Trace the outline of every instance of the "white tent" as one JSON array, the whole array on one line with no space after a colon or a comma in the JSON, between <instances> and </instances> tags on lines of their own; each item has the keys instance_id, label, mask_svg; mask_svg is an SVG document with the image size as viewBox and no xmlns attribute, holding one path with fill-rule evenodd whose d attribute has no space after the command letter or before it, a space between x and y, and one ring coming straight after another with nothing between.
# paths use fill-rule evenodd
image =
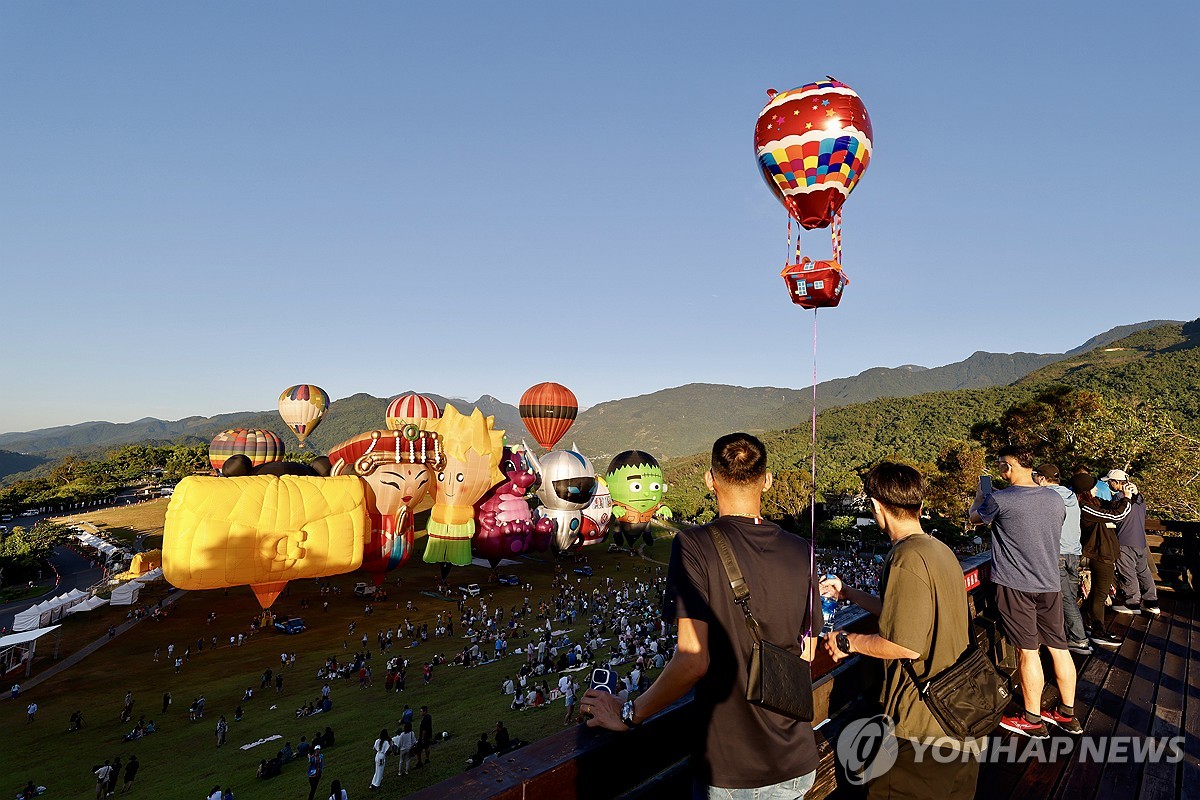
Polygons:
<instances>
[{"instance_id":1,"label":"white tent","mask_svg":"<svg viewBox=\"0 0 1200 800\"><path fill-rule=\"evenodd\" d=\"M14 619L14 631L20 632L33 630L60 621L68 609L82 603L90 594L78 589L72 589L70 592L50 598L16 615Z\"/></svg>"},{"instance_id":2,"label":"white tent","mask_svg":"<svg viewBox=\"0 0 1200 800\"><path fill-rule=\"evenodd\" d=\"M66 610L65 614L69 616L76 613L90 611L95 609L108 603L105 599L93 596L79 604L72 607Z\"/></svg>"},{"instance_id":3,"label":"white tent","mask_svg":"<svg viewBox=\"0 0 1200 800\"><path fill-rule=\"evenodd\" d=\"M159 567L134 578L134 581L143 584L149 583L163 578L163 569Z\"/></svg>"},{"instance_id":4,"label":"white tent","mask_svg":"<svg viewBox=\"0 0 1200 800\"><path fill-rule=\"evenodd\" d=\"M120 585L113 590L110 597L110 604L114 606L123 605L131 605L137 602L142 585L135 580Z\"/></svg>"}]
</instances>

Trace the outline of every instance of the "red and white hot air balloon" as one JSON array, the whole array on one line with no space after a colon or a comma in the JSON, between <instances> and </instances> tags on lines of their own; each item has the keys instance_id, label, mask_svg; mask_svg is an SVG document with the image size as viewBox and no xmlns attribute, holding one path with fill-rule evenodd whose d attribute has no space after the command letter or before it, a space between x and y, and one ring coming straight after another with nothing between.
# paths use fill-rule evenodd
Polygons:
<instances>
[{"instance_id":1,"label":"red and white hot air balloon","mask_svg":"<svg viewBox=\"0 0 1200 800\"><path fill-rule=\"evenodd\" d=\"M420 427L423 420L440 418L441 412L436 403L432 400L420 394L410 393L398 397L390 403L385 413L386 425L389 430L402 430L406 425L414 424Z\"/></svg>"}]
</instances>

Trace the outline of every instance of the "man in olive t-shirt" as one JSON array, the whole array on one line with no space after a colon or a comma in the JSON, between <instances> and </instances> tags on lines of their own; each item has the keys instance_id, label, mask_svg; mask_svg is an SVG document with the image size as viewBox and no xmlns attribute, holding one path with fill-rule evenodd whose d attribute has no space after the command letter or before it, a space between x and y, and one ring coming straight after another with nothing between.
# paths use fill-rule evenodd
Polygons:
<instances>
[{"instance_id":1,"label":"man in olive t-shirt","mask_svg":"<svg viewBox=\"0 0 1200 800\"><path fill-rule=\"evenodd\" d=\"M842 633L825 641L826 649L836 662L856 653L886 660L881 702L885 713L893 719L899 744L895 766L873 779L869 787L870 798L909 797L974 798L979 762L968 754L943 763L933 757L933 748L914 748L914 739L924 745L936 740L938 748L958 750L981 748L983 741L967 743L951 738L929 711L902 665L902 659L909 659L919 680L930 678L953 665L968 647L969 623L965 585L961 566L948 546L922 531L919 520L926 482L918 471L906 465L884 462L872 469L863 484L872 502L876 522L892 541L892 549L884 564L880 598L846 586L837 577L822 581L821 590L826 595L848 600L879 617L879 634Z\"/></svg>"}]
</instances>

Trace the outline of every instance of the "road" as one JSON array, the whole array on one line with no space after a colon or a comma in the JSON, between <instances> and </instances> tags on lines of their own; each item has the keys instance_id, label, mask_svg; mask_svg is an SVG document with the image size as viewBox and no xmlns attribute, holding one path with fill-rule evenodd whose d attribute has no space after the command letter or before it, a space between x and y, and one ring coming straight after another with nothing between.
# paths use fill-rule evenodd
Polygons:
<instances>
[{"instance_id":1,"label":"road","mask_svg":"<svg viewBox=\"0 0 1200 800\"><path fill-rule=\"evenodd\" d=\"M0 606L0 629L11 632L12 624L16 614L52 596L65 594L76 588L85 590L101 580L103 573L99 567L93 567L90 561L65 546L56 547L49 560L58 572L60 579L58 586L51 590L52 594L35 598L30 598Z\"/></svg>"}]
</instances>

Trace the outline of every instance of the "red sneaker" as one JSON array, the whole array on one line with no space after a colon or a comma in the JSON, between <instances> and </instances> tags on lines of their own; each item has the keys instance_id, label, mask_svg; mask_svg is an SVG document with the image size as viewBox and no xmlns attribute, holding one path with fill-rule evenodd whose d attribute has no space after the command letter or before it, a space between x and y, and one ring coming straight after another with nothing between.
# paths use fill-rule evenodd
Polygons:
<instances>
[{"instance_id":1,"label":"red sneaker","mask_svg":"<svg viewBox=\"0 0 1200 800\"><path fill-rule=\"evenodd\" d=\"M1043 711L1041 715L1044 721L1055 725L1067 733L1074 735L1082 735L1083 729L1075 716L1064 716L1055 709L1050 711Z\"/></svg>"},{"instance_id":2,"label":"red sneaker","mask_svg":"<svg viewBox=\"0 0 1200 800\"><path fill-rule=\"evenodd\" d=\"M1013 716L1004 716L999 724L1001 728L1035 739L1049 739L1049 733L1045 723L1041 721L1035 723L1027 721L1023 712Z\"/></svg>"}]
</instances>

